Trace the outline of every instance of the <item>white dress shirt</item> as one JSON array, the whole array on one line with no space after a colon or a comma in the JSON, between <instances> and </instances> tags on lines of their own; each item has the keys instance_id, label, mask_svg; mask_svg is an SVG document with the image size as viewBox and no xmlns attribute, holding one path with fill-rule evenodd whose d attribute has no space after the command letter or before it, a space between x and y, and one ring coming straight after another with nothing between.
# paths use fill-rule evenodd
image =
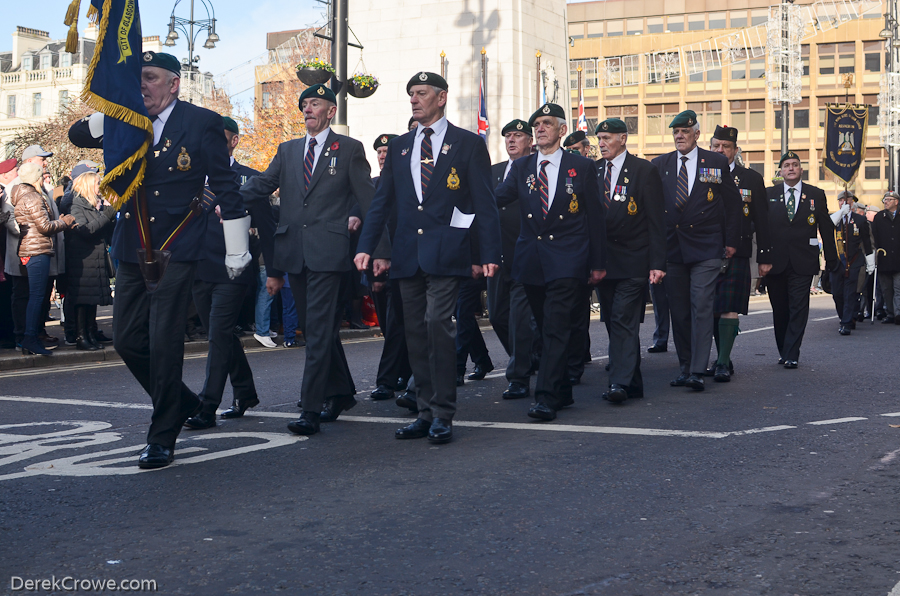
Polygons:
<instances>
[{"instance_id":1,"label":"white dress shirt","mask_svg":"<svg viewBox=\"0 0 900 596\"><path fill-rule=\"evenodd\" d=\"M160 142L165 125L173 110L175 105L179 101L176 99L168 106L152 121L152 125L154 133L154 146Z\"/></svg>"},{"instance_id":2,"label":"white dress shirt","mask_svg":"<svg viewBox=\"0 0 900 596\"><path fill-rule=\"evenodd\" d=\"M504 172L502 181L505 181L511 170L511 167L514 161L511 157L508 161L507 165Z\"/></svg>"},{"instance_id":3,"label":"white dress shirt","mask_svg":"<svg viewBox=\"0 0 900 596\"><path fill-rule=\"evenodd\" d=\"M686 166L688 178L688 196L692 193L693 186L696 178L698 161L698 148L696 145L692 151L685 155L680 154L682 153L676 151L676 179L680 171L682 163ZM682 157L686 157L688 158L685 162L682 162Z\"/></svg>"},{"instance_id":4,"label":"white dress shirt","mask_svg":"<svg viewBox=\"0 0 900 596\"><path fill-rule=\"evenodd\" d=\"M618 184L619 175L623 168L624 162L627 155L627 149L611 160L607 160L607 169L610 163L612 164L612 171L610 175L610 191L611 195L608 199L612 200L614 194L615 188ZM603 173L604 178L601 182L601 191L605 190L603 187L605 183L605 178L606 172Z\"/></svg>"},{"instance_id":5,"label":"white dress shirt","mask_svg":"<svg viewBox=\"0 0 900 596\"><path fill-rule=\"evenodd\" d=\"M796 212L796 208L799 207L802 190L802 181L798 181L796 186L792 187L785 182L783 185L783 200L786 207L790 198L789 189L794 188L795 189L794 193L795 205L795 214Z\"/></svg>"},{"instance_id":6,"label":"white dress shirt","mask_svg":"<svg viewBox=\"0 0 900 596\"><path fill-rule=\"evenodd\" d=\"M443 142L448 126L448 122L446 117L441 117L438 121L427 127L421 125L417 126L413 146L410 157L410 167L412 178L419 203L423 202L423 197L421 185L421 145L424 138L424 132L425 128L431 128L433 132L430 138L433 157L432 171L436 168L437 161L441 153Z\"/></svg>"},{"instance_id":7,"label":"white dress shirt","mask_svg":"<svg viewBox=\"0 0 900 596\"><path fill-rule=\"evenodd\" d=\"M734 171L736 164L735 160L729 163L729 169L732 173Z\"/></svg>"},{"instance_id":8,"label":"white dress shirt","mask_svg":"<svg viewBox=\"0 0 900 596\"><path fill-rule=\"evenodd\" d=\"M545 168L545 173L548 180L548 211L552 206L557 186L560 166L563 149L558 147L557 151L549 155L545 155L539 152L537 153L536 168L536 174L537 184L540 185L540 178L541 164L544 160L549 161Z\"/></svg>"},{"instance_id":9,"label":"white dress shirt","mask_svg":"<svg viewBox=\"0 0 900 596\"><path fill-rule=\"evenodd\" d=\"M325 129L313 137L316 141L316 145L314 148L314 158L312 171L315 172L319 158L322 153L327 141L328 136L330 132L330 127L326 127ZM304 161L305 163L306 154L308 147L309 140L307 138L307 144L304 148Z\"/></svg>"}]
</instances>

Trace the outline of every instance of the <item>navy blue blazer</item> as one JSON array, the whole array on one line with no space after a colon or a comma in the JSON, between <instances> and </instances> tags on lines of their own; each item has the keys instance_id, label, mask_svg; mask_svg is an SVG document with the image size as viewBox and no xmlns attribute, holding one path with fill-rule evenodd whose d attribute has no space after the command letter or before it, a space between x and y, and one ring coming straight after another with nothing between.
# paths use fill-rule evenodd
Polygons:
<instances>
[{"instance_id":1,"label":"navy blue blazer","mask_svg":"<svg viewBox=\"0 0 900 596\"><path fill-rule=\"evenodd\" d=\"M515 280L528 285L544 285L557 279L574 278L587 281L591 270L605 270L603 247L605 243L605 224L601 208L597 171L594 162L579 155L563 152L555 195L546 219L543 218L540 193L535 182L538 154L519 158L514 162L506 179L496 190L498 206L510 205L518 200L521 225L513 260L512 275Z\"/></svg>"},{"instance_id":2,"label":"navy blue blazer","mask_svg":"<svg viewBox=\"0 0 900 596\"><path fill-rule=\"evenodd\" d=\"M203 258L198 264L195 277L200 280L212 283L238 283L252 286L256 281L257 267L247 267L238 278L233 280L229 278L225 265L226 248L223 227L212 205L207 216L207 230L202 254ZM259 237L265 263L273 263L274 247L273 238L277 223L271 204L265 199L246 201L245 206L251 217L251 227L257 230ZM259 174L259 172L236 161L230 167L238 174L241 186L250 178ZM278 272L272 271L269 276L276 277Z\"/></svg>"},{"instance_id":3,"label":"navy blue blazer","mask_svg":"<svg viewBox=\"0 0 900 596\"><path fill-rule=\"evenodd\" d=\"M683 211L676 208L676 188L680 166L678 150L652 159L661 176L665 201L667 236L667 260L676 263L694 263L706 260L723 258L724 248L728 246L736 248L740 246L741 228L740 220L742 212L740 193L734 183L727 157L698 147L697 171L693 188ZM700 177L700 169L715 169L722 182L703 182Z\"/></svg>"},{"instance_id":4,"label":"navy blue blazer","mask_svg":"<svg viewBox=\"0 0 900 596\"><path fill-rule=\"evenodd\" d=\"M391 279L412 278L420 269L431 275L470 277L472 263L471 232L477 233L481 264L501 264L500 229L498 211L494 200L490 158L484 140L475 134L449 124L438 157L432 180L424 194L422 205L418 201L410 170L410 155L415 137L412 131L389 141L387 156L372 204L364 223L358 246L358 252L372 255L392 212L396 209L397 221L391 256ZM454 207L466 214L476 214L471 229L450 227Z\"/></svg>"},{"instance_id":5,"label":"navy blue blazer","mask_svg":"<svg viewBox=\"0 0 900 596\"><path fill-rule=\"evenodd\" d=\"M205 182L217 197L223 219L236 219L246 216L246 211L239 190L238 174L230 167L222 117L216 113L184 101L177 101L165 125L159 142L147 152L147 167L142 188L146 195L153 248L158 249L186 217L193 199L202 194ZM120 210L120 220L114 231L111 246L111 256L120 261L137 263L140 244L134 201L130 199ZM203 257L203 249L207 226L207 218L201 215L193 218L169 246L172 261L200 261ZM69 137L72 142L81 147L102 147L102 137L96 140L90 135L87 119L81 119L70 128Z\"/></svg>"}]
</instances>

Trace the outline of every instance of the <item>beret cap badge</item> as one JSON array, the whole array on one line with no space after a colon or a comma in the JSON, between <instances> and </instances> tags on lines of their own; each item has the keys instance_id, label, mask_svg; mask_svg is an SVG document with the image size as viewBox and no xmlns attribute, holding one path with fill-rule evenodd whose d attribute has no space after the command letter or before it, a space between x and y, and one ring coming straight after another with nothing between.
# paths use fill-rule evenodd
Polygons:
<instances>
[{"instance_id":1,"label":"beret cap badge","mask_svg":"<svg viewBox=\"0 0 900 596\"><path fill-rule=\"evenodd\" d=\"M319 87L316 92L317 92L317 94L321 96L325 94L325 91L323 87Z\"/></svg>"},{"instance_id":2,"label":"beret cap badge","mask_svg":"<svg viewBox=\"0 0 900 596\"><path fill-rule=\"evenodd\" d=\"M152 54L149 52L145 52L143 55L143 60L146 62L148 62L152 60Z\"/></svg>"},{"instance_id":3,"label":"beret cap badge","mask_svg":"<svg viewBox=\"0 0 900 596\"><path fill-rule=\"evenodd\" d=\"M545 105L542 110L543 113L545 114L549 114L551 110L549 105Z\"/></svg>"},{"instance_id":4,"label":"beret cap badge","mask_svg":"<svg viewBox=\"0 0 900 596\"><path fill-rule=\"evenodd\" d=\"M608 123L604 122L602 125L602 130L606 131L607 129L608 131L609 127Z\"/></svg>"},{"instance_id":5,"label":"beret cap badge","mask_svg":"<svg viewBox=\"0 0 900 596\"><path fill-rule=\"evenodd\" d=\"M421 72L423 73L420 73L418 78L422 81L426 81L428 78L427 74L425 72Z\"/></svg>"},{"instance_id":6,"label":"beret cap badge","mask_svg":"<svg viewBox=\"0 0 900 596\"><path fill-rule=\"evenodd\" d=\"M388 141L388 140L387 136L382 136L381 138L381 142L383 143L387 143Z\"/></svg>"},{"instance_id":7,"label":"beret cap badge","mask_svg":"<svg viewBox=\"0 0 900 596\"><path fill-rule=\"evenodd\" d=\"M520 121L518 124L517 122L516 129L519 130L523 130L523 125Z\"/></svg>"}]
</instances>

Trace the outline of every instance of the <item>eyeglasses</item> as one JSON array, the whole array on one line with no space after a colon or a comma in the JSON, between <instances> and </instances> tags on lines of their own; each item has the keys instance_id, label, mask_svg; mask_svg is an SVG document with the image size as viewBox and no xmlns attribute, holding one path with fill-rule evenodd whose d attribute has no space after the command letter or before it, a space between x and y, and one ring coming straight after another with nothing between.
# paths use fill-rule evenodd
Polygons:
<instances>
[{"instance_id":1,"label":"eyeglasses","mask_svg":"<svg viewBox=\"0 0 900 596\"><path fill-rule=\"evenodd\" d=\"M890 201L897 201L898 199L894 197L885 197L882 202L884 204L888 203Z\"/></svg>"}]
</instances>

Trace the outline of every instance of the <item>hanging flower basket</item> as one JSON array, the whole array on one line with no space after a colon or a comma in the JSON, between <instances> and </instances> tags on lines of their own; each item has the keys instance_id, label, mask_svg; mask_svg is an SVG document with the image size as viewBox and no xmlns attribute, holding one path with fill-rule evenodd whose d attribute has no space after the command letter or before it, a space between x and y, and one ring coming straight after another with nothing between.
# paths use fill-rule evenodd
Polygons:
<instances>
[{"instance_id":1,"label":"hanging flower basket","mask_svg":"<svg viewBox=\"0 0 900 596\"><path fill-rule=\"evenodd\" d=\"M361 99L369 97L375 93L379 85L377 78L372 75L358 73L349 78L348 93L352 96Z\"/></svg>"},{"instance_id":2,"label":"hanging flower basket","mask_svg":"<svg viewBox=\"0 0 900 596\"><path fill-rule=\"evenodd\" d=\"M298 79L303 83L310 86L318 84L324 84L331 78L335 71L331 64L323 61L318 58L301 62L296 66Z\"/></svg>"}]
</instances>

